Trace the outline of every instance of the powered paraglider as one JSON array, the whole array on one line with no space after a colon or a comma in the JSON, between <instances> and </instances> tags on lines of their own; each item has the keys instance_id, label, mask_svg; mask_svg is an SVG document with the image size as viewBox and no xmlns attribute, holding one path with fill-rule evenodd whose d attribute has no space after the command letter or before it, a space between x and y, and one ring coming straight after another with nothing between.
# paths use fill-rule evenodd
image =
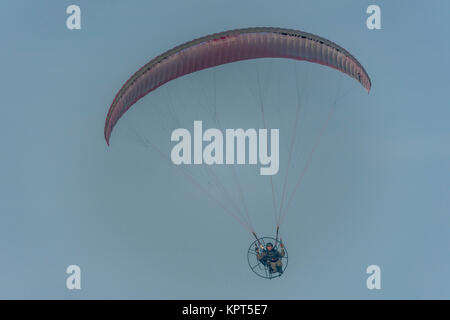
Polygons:
<instances>
[{"instance_id":1,"label":"powered paraglider","mask_svg":"<svg viewBox=\"0 0 450 320\"><path fill-rule=\"evenodd\" d=\"M113 128L124 114L140 99L169 81L201 70L239 61L263 58L280 58L306 61L326 66L337 70L355 79L369 92L371 88L371 81L363 66L346 50L333 42L319 36L297 30L266 27L258 27L226 31L202 37L182 44L156 57L146 64L127 80L113 99L105 120L104 135L106 142L109 146ZM278 203L276 203L276 190L271 175L269 178L277 231L276 238L266 237L258 238L253 230L242 188L234 168L231 174L226 175L236 185L235 189L239 195L239 201L235 202L232 195L218 177L208 166L204 166L205 174L210 178L209 185L203 187L189 170L183 171L183 166L176 166L187 179L211 199L216 201L228 214L234 218L256 238L247 251L247 260L252 271L260 277L268 279L281 276L288 266L288 254L285 246L279 257L279 264L275 270L271 266L261 255L268 242L274 243L273 250L278 251L281 245L278 236L278 231L300 183L326 126L321 127L317 142L313 144L305 165L294 185L293 191L288 195L287 188L289 175L288 171L292 164L293 152L302 99L298 93L298 86L296 82L297 96L297 104L295 108L295 116L290 116L289 120L293 119L293 127L286 172ZM259 76L258 72L258 86L260 107L263 123L263 128L267 128L267 113L264 109ZM146 138L142 138L143 143L156 149L164 158L168 155ZM164 107L171 117L179 122L168 103L164 103ZM219 125L216 109L214 109L214 123ZM215 74L214 75L214 104L216 99ZM215 185L219 196L214 196L212 190ZM323 84L319 83L316 87L326 91ZM326 123L331 117L332 109L326 119ZM281 109L278 102L278 110L287 109L284 105ZM237 205L240 200L242 208ZM334 102L334 106L338 98L337 95Z\"/></svg>"}]
</instances>

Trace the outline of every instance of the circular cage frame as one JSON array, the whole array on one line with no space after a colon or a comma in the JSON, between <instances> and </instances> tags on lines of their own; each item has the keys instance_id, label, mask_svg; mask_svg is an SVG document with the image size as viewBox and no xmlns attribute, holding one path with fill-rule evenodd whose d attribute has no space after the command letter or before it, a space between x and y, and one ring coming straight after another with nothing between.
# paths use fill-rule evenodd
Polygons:
<instances>
[{"instance_id":1,"label":"circular cage frame","mask_svg":"<svg viewBox=\"0 0 450 320\"><path fill-rule=\"evenodd\" d=\"M261 261L257 260L256 254L256 249L261 243L265 248L266 243L270 242L274 244L274 250L278 250L281 242L273 237L262 237L252 242L247 252L247 258L250 269L257 275L262 278L269 279L280 277L283 275L288 265L288 252L285 245L284 247L285 253L284 257L280 258L282 262L282 273L276 272L272 272L269 270L269 266L263 264Z\"/></svg>"}]
</instances>

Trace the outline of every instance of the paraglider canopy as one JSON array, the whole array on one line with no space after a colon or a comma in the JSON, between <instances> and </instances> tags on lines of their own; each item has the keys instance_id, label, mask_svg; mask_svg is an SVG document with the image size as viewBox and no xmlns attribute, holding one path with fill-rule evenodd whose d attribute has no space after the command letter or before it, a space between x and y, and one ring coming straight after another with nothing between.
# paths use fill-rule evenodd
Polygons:
<instances>
[{"instance_id":1,"label":"paraglider canopy","mask_svg":"<svg viewBox=\"0 0 450 320\"><path fill-rule=\"evenodd\" d=\"M125 112L135 103L150 92L172 80L197 71L228 63L250 59L265 58L283 58L307 61L327 66L340 71L355 79L369 92L371 88L371 81L363 66L348 51L331 41L316 35L297 30L265 27L230 30L202 37L180 45L154 58L135 73L122 87L117 93L111 105L106 118L104 130L105 139L108 145L113 128Z\"/></svg>"}]
</instances>

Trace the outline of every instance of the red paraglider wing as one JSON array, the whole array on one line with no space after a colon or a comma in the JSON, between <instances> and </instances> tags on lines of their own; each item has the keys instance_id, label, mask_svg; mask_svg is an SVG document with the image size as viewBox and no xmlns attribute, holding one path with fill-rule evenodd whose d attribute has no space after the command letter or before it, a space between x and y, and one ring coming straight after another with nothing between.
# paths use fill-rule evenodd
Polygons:
<instances>
[{"instance_id":1,"label":"red paraglider wing","mask_svg":"<svg viewBox=\"0 0 450 320\"><path fill-rule=\"evenodd\" d=\"M153 59L136 72L122 87L116 95L111 105L107 116L104 130L105 138L108 144L112 130L119 119L131 106L144 96L167 82L187 74L208 68L224 64L243 60L261 58L286 58L298 60L304 60L332 67L358 80L369 93L371 85L369 76L362 66L351 54L341 47L330 41L315 35L295 30L276 28L261 27L257 28L238 29L215 34L196 39L176 47Z\"/></svg>"}]
</instances>

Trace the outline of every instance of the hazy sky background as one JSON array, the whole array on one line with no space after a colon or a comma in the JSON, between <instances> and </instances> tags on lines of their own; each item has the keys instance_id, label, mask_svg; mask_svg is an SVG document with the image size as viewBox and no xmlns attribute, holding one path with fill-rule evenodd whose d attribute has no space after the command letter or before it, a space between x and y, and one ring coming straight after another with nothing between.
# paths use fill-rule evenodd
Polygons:
<instances>
[{"instance_id":1,"label":"hazy sky background","mask_svg":"<svg viewBox=\"0 0 450 320\"><path fill-rule=\"evenodd\" d=\"M0 54L2 99L0 123L0 298L275 299L356 298L360 299L399 298L450 298L450 232L450 196L449 59L450 51L448 15L450 5L448 1L191 1L14 1L0 2ZM141 143L138 137L149 137L169 153L171 125L176 121L165 113L170 104L185 128L192 129L193 120L206 120L214 99L213 78L216 82L216 106L226 127L262 127L257 79L259 73L269 127L280 128L280 172L274 179L278 196L283 182L296 100L296 76L304 92L305 116L289 182L291 189L335 97L343 94L280 230L290 253L289 267L283 277L269 282L254 275L247 266L246 251L253 238L249 233L180 174L180 170ZM297 29L321 35L348 49L365 67L374 83L369 96L356 81L331 69L302 62L267 59L230 64L181 78L168 84L142 99L122 118L112 134L111 147L107 148L102 131L107 110L118 89L138 68L157 55L181 43L210 33L250 26L275 26ZM237 168L255 230L262 235L273 235L275 226L268 178L259 176L257 167ZM65 286L67 265L78 264L82 271L82 291L68 291ZM66 6L77 3L82 9L82 30L70 31L66 28ZM382 30L368 30L365 25L367 5L380 4L382 11ZM366 268L373 263L382 269L382 290L366 289ZM236 194L230 174L217 169L225 184Z\"/></svg>"}]
</instances>

